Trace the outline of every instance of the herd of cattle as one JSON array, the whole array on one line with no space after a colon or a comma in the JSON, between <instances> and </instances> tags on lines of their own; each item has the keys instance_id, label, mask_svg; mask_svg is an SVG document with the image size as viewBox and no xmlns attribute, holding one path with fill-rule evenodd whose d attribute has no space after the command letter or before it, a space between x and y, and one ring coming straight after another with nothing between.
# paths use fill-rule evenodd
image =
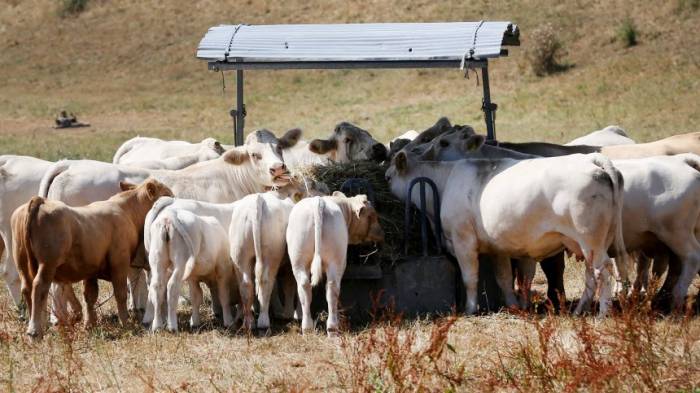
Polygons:
<instances>
[{"instance_id":1,"label":"herd of cattle","mask_svg":"<svg viewBox=\"0 0 700 393\"><path fill-rule=\"evenodd\" d=\"M283 318L302 317L302 332L312 329L311 288L326 277L327 332L338 330L338 300L348 244L377 243L385 239L375 209L364 195L348 197L302 176L304 166L363 160L386 162L386 179L397 198L406 199L406 187L416 177L428 177L436 183L441 199L440 217L428 210L430 221L441 220L447 250L457 259L466 291L466 313L476 313L479 254L490 254L499 286L509 307L528 307L530 287L538 260L546 274L553 303L563 297L564 250L586 262L585 290L574 312L586 312L597 292L600 303L599 315L606 315L615 289L626 290L630 271L637 262L636 290L647 289L652 258L654 275L668 274L658 296L669 296L677 309L684 305L690 284L700 269L700 225L700 133L679 135L638 145L618 127L611 126L562 145L546 143L511 143L488 141L468 126L453 125L445 117L421 133L410 131L385 146L364 130L349 123L339 123L329 138L302 141L300 129L292 129L279 138L265 129L250 134L242 147L225 146L210 138L198 143L137 137L122 144L111 163L88 160L65 160L54 163L26 156L0 156L0 256L5 253L3 275L16 306L26 303L29 319L27 334L40 337L46 328L48 295L52 298L51 317L61 324L83 313L71 284L83 281L86 326L95 325L98 279L111 281L121 323L128 321L127 298L131 295L131 308L144 310L143 323L154 329L178 330L177 309L182 282L188 283L192 305L191 326L198 326L203 283L209 287L214 311L228 328L241 318L244 328L270 328L270 311ZM513 287L512 258L517 266L518 297ZM258 320L253 319L253 302L258 299ZM299 298L295 315L295 284Z\"/></svg>"}]
</instances>

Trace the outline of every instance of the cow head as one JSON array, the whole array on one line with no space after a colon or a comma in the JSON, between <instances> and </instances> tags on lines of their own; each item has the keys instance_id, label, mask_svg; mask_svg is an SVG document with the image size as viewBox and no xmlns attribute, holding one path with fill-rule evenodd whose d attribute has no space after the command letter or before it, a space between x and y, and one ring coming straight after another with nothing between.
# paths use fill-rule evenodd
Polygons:
<instances>
[{"instance_id":1,"label":"cow head","mask_svg":"<svg viewBox=\"0 0 700 393\"><path fill-rule=\"evenodd\" d=\"M325 155L334 161L344 163L361 160L365 160L384 161L387 157L387 150L385 146L373 138L370 133L348 122L343 122L336 125L333 133L329 139L315 139L310 142L309 146L309 150L317 154Z\"/></svg>"},{"instance_id":2,"label":"cow head","mask_svg":"<svg viewBox=\"0 0 700 393\"><path fill-rule=\"evenodd\" d=\"M368 199L366 195L361 194L348 199L342 192L335 191L332 196L346 201L350 208L352 216L349 225L349 244L382 243L384 240L384 232L379 223L379 218L378 214Z\"/></svg>"},{"instance_id":3,"label":"cow head","mask_svg":"<svg viewBox=\"0 0 700 393\"><path fill-rule=\"evenodd\" d=\"M454 130L448 118L444 117L440 117L435 124L422 132L414 139L406 143L401 149L405 151L410 151L415 148L424 144L430 143L433 139L442 134L449 131Z\"/></svg>"},{"instance_id":4,"label":"cow head","mask_svg":"<svg viewBox=\"0 0 700 393\"><path fill-rule=\"evenodd\" d=\"M328 187L325 183L316 181L312 179L299 175L293 176L288 184L282 187L273 187L268 190L275 192L277 196L283 199L286 198L290 198L295 203L307 197L320 196L328 195L329 191Z\"/></svg>"},{"instance_id":5,"label":"cow head","mask_svg":"<svg viewBox=\"0 0 700 393\"><path fill-rule=\"evenodd\" d=\"M227 163L236 166L244 166L256 180L261 182L263 186L273 187L286 185L290 180L290 175L283 161L280 145L271 143L263 143L252 141L248 144L232 148L221 157Z\"/></svg>"},{"instance_id":6,"label":"cow head","mask_svg":"<svg viewBox=\"0 0 700 393\"><path fill-rule=\"evenodd\" d=\"M415 148L412 152L418 155L420 160L429 161L449 161L458 160L464 158L481 158L480 149L485 141L485 136L476 134L472 128L468 126L459 126L452 131L442 134L429 143Z\"/></svg>"}]
</instances>

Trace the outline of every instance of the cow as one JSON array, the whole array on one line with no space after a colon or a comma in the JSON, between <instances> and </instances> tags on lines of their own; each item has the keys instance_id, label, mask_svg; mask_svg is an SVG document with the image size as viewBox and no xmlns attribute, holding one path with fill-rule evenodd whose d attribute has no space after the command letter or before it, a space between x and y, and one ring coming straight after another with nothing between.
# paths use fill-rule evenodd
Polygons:
<instances>
[{"instance_id":1,"label":"cow","mask_svg":"<svg viewBox=\"0 0 700 393\"><path fill-rule=\"evenodd\" d=\"M470 159L448 162L419 161L419 157L401 150L394 158L386 173L392 193L403 199L407 184L416 177L427 176L435 182L442 199L440 217L429 211L430 218L441 220L447 247L458 260L466 290L466 313L471 314L477 311L476 288L478 277L478 253L493 254L496 260L497 281L505 296L507 306L517 308L518 304L512 290L512 276L509 257L538 259L568 249L586 261L586 289L576 309L578 315L590 305L594 292L596 281L600 282L600 315L606 314L610 304L612 288L609 276L617 274L607 252L613 241L626 267L624 247L620 225L622 205L622 178L604 155L576 155L561 157L518 160L510 158L502 159Z\"/></svg>"},{"instance_id":2,"label":"cow","mask_svg":"<svg viewBox=\"0 0 700 393\"><path fill-rule=\"evenodd\" d=\"M409 143L415 139L421 134L414 130L410 130L394 138L389 142L387 146L389 153L389 157L393 157L394 154L400 150Z\"/></svg>"},{"instance_id":3,"label":"cow","mask_svg":"<svg viewBox=\"0 0 700 393\"><path fill-rule=\"evenodd\" d=\"M40 197L34 197L27 203L19 207L12 215L12 226L14 238L13 253L21 279L21 291L29 310L30 318L27 334L33 337L42 337L45 327L45 312L49 286L53 281L68 284L83 281L86 305L85 326L90 327L96 323L95 305L98 293L98 278L112 281L120 323L127 324L127 273L139 246L141 233L146 214L160 196L172 196L171 189L154 179L149 179L138 186L123 182L119 184L123 191L105 201L99 201L83 207L71 207L59 201L53 201Z\"/></svg>"},{"instance_id":4,"label":"cow","mask_svg":"<svg viewBox=\"0 0 700 393\"><path fill-rule=\"evenodd\" d=\"M257 329L270 329L269 306L273 288L278 271L286 256L286 232L289 215L294 205L294 201L285 195L279 195L275 190L265 193L252 194L234 203L229 230L230 258L237 272L244 319L243 326L249 330L253 327L252 307L254 287L260 307L257 323Z\"/></svg>"},{"instance_id":5,"label":"cow","mask_svg":"<svg viewBox=\"0 0 700 393\"><path fill-rule=\"evenodd\" d=\"M16 209L37 194L41 180L44 174L51 166L52 162L26 156L4 155L0 157L0 271L15 305L19 308L21 304L20 281L19 274L16 268L12 253L13 241L11 223L11 216Z\"/></svg>"},{"instance_id":6,"label":"cow","mask_svg":"<svg viewBox=\"0 0 700 393\"><path fill-rule=\"evenodd\" d=\"M124 165L133 166L138 168L151 169L160 169L175 170L182 169L202 161L198 155L186 155L157 160L147 160L124 164Z\"/></svg>"},{"instance_id":7,"label":"cow","mask_svg":"<svg viewBox=\"0 0 700 393\"><path fill-rule=\"evenodd\" d=\"M53 165L44 175L39 190L39 195L46 198L60 200L72 206L80 206L108 198L118 192L120 181L139 183L152 176L170 187L174 194L181 198L189 198L212 202L232 202L248 194L264 191L266 187L283 186L289 182L290 176L275 146L271 144L255 143L229 150L222 156L216 159L202 162L180 170L152 170L88 160L60 161ZM54 306L59 311L66 308L59 303ZM141 267L146 265L145 260L134 264ZM142 275L139 282L146 282ZM71 288L64 288L64 292L68 292ZM55 300L60 300L62 296L56 296Z\"/></svg>"},{"instance_id":8,"label":"cow","mask_svg":"<svg viewBox=\"0 0 700 393\"><path fill-rule=\"evenodd\" d=\"M636 143L633 139L629 138L624 129L618 126L611 125L606 127L601 130L594 131L581 137L575 139L564 145L569 146L582 145L595 146L600 146L627 145Z\"/></svg>"},{"instance_id":9,"label":"cow","mask_svg":"<svg viewBox=\"0 0 700 393\"><path fill-rule=\"evenodd\" d=\"M134 166L140 167L143 162L149 163L169 159L174 157L191 156L195 156L198 162L210 160L217 158L223 154L225 150L223 146L218 141L213 138L207 138L198 143L192 143L184 141L167 141L156 138L144 137L135 137L121 144L114 156L112 163L117 164L130 164ZM157 168L160 169L181 169L179 168Z\"/></svg>"},{"instance_id":10,"label":"cow","mask_svg":"<svg viewBox=\"0 0 700 393\"><path fill-rule=\"evenodd\" d=\"M161 329L164 324L161 307L166 299L166 285L167 287L167 329L173 332L178 331L177 310L181 282L188 281L192 303L191 327L198 327L200 323L199 311L203 297L200 283L205 282L217 288L216 293L222 309L224 326L229 328L233 323L231 312L229 290L235 282L228 254L227 231L215 217L195 215L185 209L164 211L151 224L147 229L150 234L150 241L148 255L151 274L149 289L149 303L154 309L155 316L151 325L152 332Z\"/></svg>"},{"instance_id":11,"label":"cow","mask_svg":"<svg viewBox=\"0 0 700 393\"><path fill-rule=\"evenodd\" d=\"M696 233L700 227L700 156L690 153L669 156L661 156L633 159L613 160L613 164L624 178L624 203L622 213L622 228L625 247L628 253L651 255L658 255L667 249L680 259L683 265L683 280L677 282L673 291L674 305L678 308L684 304L689 282L694 277L700 254ZM504 157L512 157L519 153L483 144L483 136L466 133L451 132L443 134L424 147L420 158L424 160L453 160L487 156L496 157L500 154ZM644 269L649 262L643 257L638 269L638 288L644 280ZM610 250L611 254L615 254L615 250Z\"/></svg>"},{"instance_id":12,"label":"cow","mask_svg":"<svg viewBox=\"0 0 700 393\"><path fill-rule=\"evenodd\" d=\"M378 221L378 215L365 194L349 198L337 190L332 196L307 198L297 203L290 213L286 234L288 253L297 286L302 312L302 333L309 332L314 328L310 310L311 298L311 288L319 283L325 272L326 280L326 298L328 306L328 316L326 328L329 335L335 334L339 328L338 311L338 299L340 291L340 283L346 267L346 256L348 244L375 243L384 242L384 233Z\"/></svg>"},{"instance_id":13,"label":"cow","mask_svg":"<svg viewBox=\"0 0 700 393\"><path fill-rule=\"evenodd\" d=\"M346 163L353 161L365 160L384 161L387 157L387 150L385 146L373 138L369 132L347 122L341 122L335 126L333 133L326 139L315 139L308 142L301 139L302 130L297 128L287 131L282 138L277 139L271 131L264 129L256 131L247 137L246 142L258 142L277 143L282 149L282 153L285 163L292 169L298 169L311 165L324 165L330 162Z\"/></svg>"}]
</instances>

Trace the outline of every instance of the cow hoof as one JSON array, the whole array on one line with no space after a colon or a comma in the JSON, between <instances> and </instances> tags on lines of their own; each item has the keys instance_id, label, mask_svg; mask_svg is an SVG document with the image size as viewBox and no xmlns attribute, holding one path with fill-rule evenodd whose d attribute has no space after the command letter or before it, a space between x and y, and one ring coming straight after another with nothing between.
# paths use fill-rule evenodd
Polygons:
<instances>
[{"instance_id":1,"label":"cow hoof","mask_svg":"<svg viewBox=\"0 0 700 393\"><path fill-rule=\"evenodd\" d=\"M42 338L42 336L39 331L32 329L28 329L26 333L32 340L38 340Z\"/></svg>"},{"instance_id":2,"label":"cow hoof","mask_svg":"<svg viewBox=\"0 0 700 393\"><path fill-rule=\"evenodd\" d=\"M270 337L271 335L271 330L268 326L268 328L257 328L256 331L256 336L259 337Z\"/></svg>"},{"instance_id":3,"label":"cow hoof","mask_svg":"<svg viewBox=\"0 0 700 393\"><path fill-rule=\"evenodd\" d=\"M340 334L338 329L337 328L327 329L327 337L330 338L336 338L340 337Z\"/></svg>"}]
</instances>

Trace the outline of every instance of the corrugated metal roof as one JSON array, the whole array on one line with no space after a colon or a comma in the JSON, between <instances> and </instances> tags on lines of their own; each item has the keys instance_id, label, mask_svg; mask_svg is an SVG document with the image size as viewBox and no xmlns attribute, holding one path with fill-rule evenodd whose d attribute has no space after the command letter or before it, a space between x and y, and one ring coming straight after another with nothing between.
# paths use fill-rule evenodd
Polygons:
<instances>
[{"instance_id":1,"label":"corrugated metal roof","mask_svg":"<svg viewBox=\"0 0 700 393\"><path fill-rule=\"evenodd\" d=\"M519 32L517 26L509 22L480 22L419 23L318 24L276 25L221 25L210 28L200 43L197 52L197 58L213 62L343 62L445 61L480 60L501 56L502 45L519 45Z\"/></svg>"}]
</instances>

